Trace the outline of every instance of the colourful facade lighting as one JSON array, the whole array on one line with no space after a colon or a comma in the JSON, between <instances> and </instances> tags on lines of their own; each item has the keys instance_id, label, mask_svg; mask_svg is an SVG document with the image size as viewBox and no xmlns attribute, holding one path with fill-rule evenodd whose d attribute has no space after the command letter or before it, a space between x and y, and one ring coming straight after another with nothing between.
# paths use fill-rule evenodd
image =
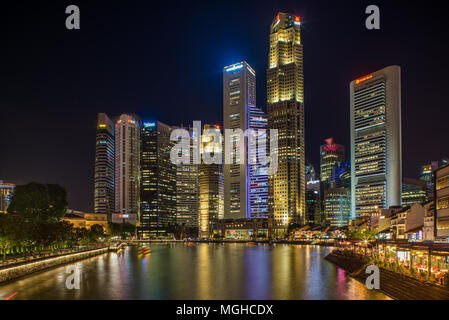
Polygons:
<instances>
[{"instance_id":1,"label":"colourful facade lighting","mask_svg":"<svg viewBox=\"0 0 449 320\"><path fill-rule=\"evenodd\" d=\"M355 83L358 84L365 81L370 79L373 78L373 75L371 74L355 80Z\"/></svg>"},{"instance_id":2,"label":"colourful facade lighting","mask_svg":"<svg viewBox=\"0 0 449 320\"><path fill-rule=\"evenodd\" d=\"M242 67L243 69L243 64L237 64L239 65L235 65L228 67L230 68L224 69L227 71L225 72L230 72L241 69Z\"/></svg>"}]
</instances>

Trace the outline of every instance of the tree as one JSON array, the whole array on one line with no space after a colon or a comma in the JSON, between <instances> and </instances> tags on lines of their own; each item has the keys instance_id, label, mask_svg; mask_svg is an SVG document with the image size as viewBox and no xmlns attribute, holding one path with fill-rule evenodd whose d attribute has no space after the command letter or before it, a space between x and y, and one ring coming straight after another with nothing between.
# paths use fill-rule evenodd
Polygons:
<instances>
[{"instance_id":1,"label":"tree","mask_svg":"<svg viewBox=\"0 0 449 320\"><path fill-rule=\"evenodd\" d=\"M55 184L40 184L32 182L26 185L17 185L11 199L11 203L8 207L8 213L23 215L27 218L34 221L45 221L50 220L57 221L65 215L68 203L67 200L67 191L62 187Z\"/></svg>"},{"instance_id":2,"label":"tree","mask_svg":"<svg viewBox=\"0 0 449 320\"><path fill-rule=\"evenodd\" d=\"M104 237L104 231L102 226L98 224L95 224L90 227L88 234L88 236L92 242L97 242L99 238Z\"/></svg>"},{"instance_id":3,"label":"tree","mask_svg":"<svg viewBox=\"0 0 449 320\"><path fill-rule=\"evenodd\" d=\"M15 246L19 246L26 240L27 236L27 223L22 217L9 214L2 214L0 217L0 247L3 252L3 260L5 260L7 250Z\"/></svg>"},{"instance_id":4,"label":"tree","mask_svg":"<svg viewBox=\"0 0 449 320\"><path fill-rule=\"evenodd\" d=\"M121 236L119 237L124 238L127 236L133 235L135 232L135 226L129 223L123 222L125 223L116 223L108 222L108 224L107 233L112 236Z\"/></svg>"}]
</instances>

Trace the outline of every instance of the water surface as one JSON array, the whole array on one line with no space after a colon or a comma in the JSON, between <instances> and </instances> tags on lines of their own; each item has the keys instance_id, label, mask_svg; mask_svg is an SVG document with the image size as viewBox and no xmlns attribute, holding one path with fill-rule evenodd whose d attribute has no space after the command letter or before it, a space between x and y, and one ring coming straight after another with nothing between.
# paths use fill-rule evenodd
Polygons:
<instances>
[{"instance_id":1,"label":"water surface","mask_svg":"<svg viewBox=\"0 0 449 320\"><path fill-rule=\"evenodd\" d=\"M4 299L14 293L19 292L13 299L227 299L390 299L382 293L368 289L361 283L349 277L344 270L323 259L330 249L324 247L299 245L267 245L249 246L245 244L212 244L202 243L191 246L184 244L167 244L159 243L150 245L152 253L145 255L139 254L138 247L129 247L118 253L110 253L80 261L74 264L81 274L80 290L68 290L65 284L68 274L65 273L67 265L38 273L5 284L0 287L0 299Z\"/></svg>"}]
</instances>

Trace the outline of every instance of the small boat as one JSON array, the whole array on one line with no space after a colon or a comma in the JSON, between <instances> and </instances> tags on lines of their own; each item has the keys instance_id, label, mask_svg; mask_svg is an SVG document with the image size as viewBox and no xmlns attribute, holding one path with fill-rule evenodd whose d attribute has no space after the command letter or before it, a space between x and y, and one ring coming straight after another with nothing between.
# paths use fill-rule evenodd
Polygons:
<instances>
[{"instance_id":1,"label":"small boat","mask_svg":"<svg viewBox=\"0 0 449 320\"><path fill-rule=\"evenodd\" d=\"M151 248L149 247L142 247L138 249L138 253L141 254L147 254L151 253Z\"/></svg>"},{"instance_id":2,"label":"small boat","mask_svg":"<svg viewBox=\"0 0 449 320\"><path fill-rule=\"evenodd\" d=\"M255 242L248 242L247 245L250 246L257 246L257 243Z\"/></svg>"}]
</instances>

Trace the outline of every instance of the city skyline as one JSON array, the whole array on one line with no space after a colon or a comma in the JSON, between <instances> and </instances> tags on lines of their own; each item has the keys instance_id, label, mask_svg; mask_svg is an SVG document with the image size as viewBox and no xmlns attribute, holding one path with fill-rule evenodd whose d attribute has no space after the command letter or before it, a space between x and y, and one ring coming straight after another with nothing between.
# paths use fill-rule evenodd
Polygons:
<instances>
[{"instance_id":1,"label":"city skyline","mask_svg":"<svg viewBox=\"0 0 449 320\"><path fill-rule=\"evenodd\" d=\"M84 41L69 34L59 32L50 9L48 23L37 30L44 39L43 47L56 36L69 38L57 48L66 50L61 59L80 56L74 63L80 65L80 71L73 70L74 81L61 75L58 69L64 61L55 59L42 64L42 78L47 71L52 75L46 83L35 83L32 79L40 79L40 72L19 68L19 74L10 79L19 79L6 84L7 92L0 101L3 105L0 147L8 152L0 161L0 178L5 181L20 184L36 181L59 183L69 190L71 208L93 211L93 191L94 143L97 111L117 115L124 112L139 114L145 119L159 120L172 125L179 125L198 120L208 123L221 123L222 108L220 70L226 65L245 59L257 72L257 96L262 108L266 110L265 88L268 46L266 41L271 20L279 10L302 16L305 43L305 100L306 159L318 168L319 146L325 138L332 136L343 145L349 146L349 97L347 85L350 81L392 64L400 65L403 72L403 176L417 177L420 167L430 161L442 158L448 152L441 147L445 141L442 117L435 117L436 112L444 112L443 88L447 85L447 79L440 74L433 75L429 84L419 82L433 66L429 58L433 53L444 71L446 61L437 57L447 53L447 43L437 49L431 45L412 54L403 54L412 43L407 37L399 47L393 44L390 35L386 43L392 47L390 55L376 50L371 54L362 48L341 65L325 70L330 64L322 59L323 67L312 55L328 59L331 55L318 52L319 43L313 32L328 39L334 33L326 28L339 20L325 12L316 13L309 3L292 11L291 6L277 4L275 10L268 6L262 11L255 11L250 20L259 24L250 23L247 31L239 37L232 27L218 38L224 43L213 42L212 50L185 68L189 71L198 70L192 80L184 78L178 73L173 74L184 81L184 86L194 91L203 86L211 89L209 94L184 94L183 106L177 106L178 102L163 91L161 95L167 99L164 106L152 89L146 95L140 86L162 88L166 74L161 68L145 60L138 60L149 72L146 76L136 70L136 65L114 66L120 69L114 81L126 74L130 84L119 81L116 85L123 85L123 95L112 92L118 88L113 85L105 68L111 60L120 59L124 52L110 52L115 57L95 67L95 54L91 57L78 48ZM348 9L347 16L360 9L358 21L345 21L341 28L346 31L357 25L353 35L363 34L366 43L377 38L363 29L363 7ZM6 71L6 76L17 69L25 53L10 57L21 45L9 34L7 41L11 52L5 53L11 62ZM388 18L401 9L399 4L383 9L383 28L391 31L392 23ZM101 34L92 29L92 16L85 16L82 32L92 32L87 43L95 42ZM415 34L425 43L432 39L429 25L433 21L428 22ZM404 8L411 11L400 28L414 28L412 9ZM341 39L338 56L348 55L347 40ZM29 144L28 136L34 136L41 141L39 149ZM316 96L320 90L330 90L331 100ZM78 82L86 73L94 77L82 85ZM254 50L244 43L248 37L254 37ZM65 89L54 81L61 78L69 82ZM24 149L34 153L33 160L23 157ZM39 57L46 59L57 53L45 51ZM226 18L219 16L215 22L221 27ZM150 77L162 73L161 84ZM422 146L422 154L416 154L414 144ZM30 94L18 98L17 93L22 90ZM415 66L417 59L426 62L424 66ZM337 48L337 44L329 40L328 48ZM143 44L134 39L135 51ZM198 60L204 60L204 68L198 68ZM96 82L95 90L89 88L91 80ZM426 113L419 108L426 101ZM103 39L110 49L110 39ZM229 42L228 37L233 37L235 42ZM40 46L31 46L33 52ZM192 103L196 99L201 100L199 104ZM423 130L413 130L421 125ZM188 26L194 21L191 16ZM216 48L229 48L221 51ZM427 16L420 14L422 20Z\"/></svg>"}]
</instances>

